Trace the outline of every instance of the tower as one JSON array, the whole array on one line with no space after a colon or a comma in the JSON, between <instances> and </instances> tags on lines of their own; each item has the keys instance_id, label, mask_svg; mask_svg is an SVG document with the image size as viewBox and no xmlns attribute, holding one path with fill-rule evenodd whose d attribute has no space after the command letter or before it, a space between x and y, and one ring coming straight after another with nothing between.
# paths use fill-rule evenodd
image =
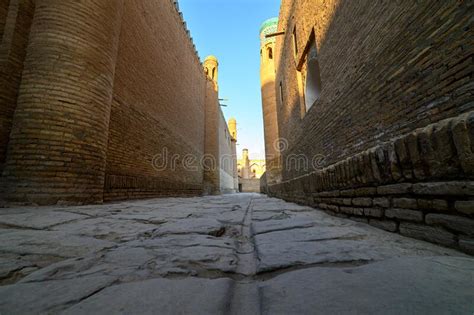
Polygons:
<instances>
[{"instance_id":1,"label":"tower","mask_svg":"<svg viewBox=\"0 0 474 315\"><path fill-rule=\"evenodd\" d=\"M218 194L220 191L220 168L219 135L220 130L219 125L219 120L221 113L218 97L218 86L217 82L218 72L218 61L216 57L211 55L205 58L203 66L206 77L206 88L205 111L205 149L204 172L203 176L204 182L204 194Z\"/></svg>"},{"instance_id":2,"label":"tower","mask_svg":"<svg viewBox=\"0 0 474 315\"><path fill-rule=\"evenodd\" d=\"M228 124L229 130L231 135L234 140L237 140L237 124L236 119L232 117L231 119L230 117Z\"/></svg>"},{"instance_id":3,"label":"tower","mask_svg":"<svg viewBox=\"0 0 474 315\"><path fill-rule=\"evenodd\" d=\"M244 148L242 152L242 159L243 163L242 170L242 178L247 179L249 178L250 174L250 162L248 154L248 149Z\"/></svg>"},{"instance_id":4,"label":"tower","mask_svg":"<svg viewBox=\"0 0 474 315\"><path fill-rule=\"evenodd\" d=\"M261 46L260 49L261 60L260 67L261 91L262 97L262 107L264 122L265 152L267 169L266 179L269 184L280 181L280 153L278 148L279 136L276 90L275 77L276 70L275 65L275 45L276 37L266 37L267 34L277 33L278 22L278 18L272 18L265 21L262 25L260 31Z\"/></svg>"},{"instance_id":5,"label":"tower","mask_svg":"<svg viewBox=\"0 0 474 315\"><path fill-rule=\"evenodd\" d=\"M102 203L106 166L106 155L116 62L123 10L123 1L35 1L36 3L15 111L13 118L5 165L0 192L8 202L23 202L43 205L59 203Z\"/></svg>"},{"instance_id":6,"label":"tower","mask_svg":"<svg viewBox=\"0 0 474 315\"><path fill-rule=\"evenodd\" d=\"M208 79L214 83L216 91L217 91L218 84L217 86L218 78L218 61L216 57L212 55L210 55L205 58L204 65L204 71Z\"/></svg>"},{"instance_id":7,"label":"tower","mask_svg":"<svg viewBox=\"0 0 474 315\"><path fill-rule=\"evenodd\" d=\"M233 118L230 118L228 122L228 126L231 137L231 144L233 163L233 169L234 185L234 189L237 193L238 189L238 178L237 157L236 147L237 143L237 124L236 119L232 117Z\"/></svg>"}]
</instances>

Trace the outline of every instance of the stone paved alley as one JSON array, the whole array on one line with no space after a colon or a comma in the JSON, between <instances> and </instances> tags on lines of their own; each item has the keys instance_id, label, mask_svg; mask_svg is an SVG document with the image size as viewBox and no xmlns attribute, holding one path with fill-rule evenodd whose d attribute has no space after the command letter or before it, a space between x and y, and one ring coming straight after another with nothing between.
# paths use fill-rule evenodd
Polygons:
<instances>
[{"instance_id":1,"label":"stone paved alley","mask_svg":"<svg viewBox=\"0 0 474 315\"><path fill-rule=\"evenodd\" d=\"M307 314L373 313L396 314L416 313L471 314L474 309L474 259L454 250L379 230L366 224L330 216L321 211L256 194L234 194L229 195L194 198L174 198L131 201L110 204L70 207L24 208L7 208L0 211L0 314L48 313L83 314Z\"/></svg>"}]
</instances>

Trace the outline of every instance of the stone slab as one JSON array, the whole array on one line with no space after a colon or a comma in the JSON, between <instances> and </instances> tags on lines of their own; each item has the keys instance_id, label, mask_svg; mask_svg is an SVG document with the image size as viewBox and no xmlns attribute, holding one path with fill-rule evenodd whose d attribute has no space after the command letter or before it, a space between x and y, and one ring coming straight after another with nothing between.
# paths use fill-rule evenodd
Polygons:
<instances>
[{"instance_id":1,"label":"stone slab","mask_svg":"<svg viewBox=\"0 0 474 315\"><path fill-rule=\"evenodd\" d=\"M0 314L54 314L70 306L70 304L77 303L88 296L111 284L116 279L106 276L95 276L65 280L15 284L4 286L0 286Z\"/></svg>"},{"instance_id":2,"label":"stone slab","mask_svg":"<svg viewBox=\"0 0 474 315\"><path fill-rule=\"evenodd\" d=\"M87 299L68 309L62 314L66 315L83 314L173 314L224 314L230 304L231 290L233 281L229 279L218 279L214 280L204 279L191 278L181 280L155 279L112 286L107 288Z\"/></svg>"},{"instance_id":3,"label":"stone slab","mask_svg":"<svg viewBox=\"0 0 474 315\"><path fill-rule=\"evenodd\" d=\"M0 215L0 226L3 225L22 228L41 229L49 228L49 227L68 222L87 218L87 216L78 214L59 211L53 211L38 209L30 212L19 214L8 214Z\"/></svg>"},{"instance_id":4,"label":"stone slab","mask_svg":"<svg viewBox=\"0 0 474 315\"><path fill-rule=\"evenodd\" d=\"M416 258L396 258L357 267L345 268L312 268L290 272L267 281L260 285L262 314L444 314L471 314L474 307L474 262L473 258L447 257L418 257Z\"/></svg>"}]
</instances>

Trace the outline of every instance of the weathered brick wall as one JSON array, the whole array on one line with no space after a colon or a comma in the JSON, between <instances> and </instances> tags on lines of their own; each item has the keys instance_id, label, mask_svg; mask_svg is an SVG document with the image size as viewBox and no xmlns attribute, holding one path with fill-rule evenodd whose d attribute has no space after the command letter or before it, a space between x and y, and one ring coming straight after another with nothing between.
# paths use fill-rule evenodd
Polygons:
<instances>
[{"instance_id":1,"label":"weathered brick wall","mask_svg":"<svg viewBox=\"0 0 474 315\"><path fill-rule=\"evenodd\" d=\"M218 156L219 156L219 131L220 113L218 97L218 88L216 83L207 78L206 83L205 112L205 144L204 148L205 156L202 163L204 167L203 178L203 190L205 194L215 194L219 193L220 187L220 168Z\"/></svg>"},{"instance_id":2,"label":"weathered brick wall","mask_svg":"<svg viewBox=\"0 0 474 315\"><path fill-rule=\"evenodd\" d=\"M0 78L2 85L0 95L0 171L6 160L1 179L1 201L43 204L68 203L93 203L112 200L160 196L201 194L206 187L204 182L206 174L211 193L231 189L234 185L231 143L228 128L218 103L217 77L207 80L189 32L175 2L171 0L146 1L134 0L97 1L11 0L0 4L0 23L3 37L0 47ZM221 154L230 155L230 163L215 166L211 173L205 173L201 163L204 153L210 153L218 163Z\"/></svg>"},{"instance_id":3,"label":"weathered brick wall","mask_svg":"<svg viewBox=\"0 0 474 315\"><path fill-rule=\"evenodd\" d=\"M232 139L226 120L221 109L219 107L219 150L220 164L219 162L220 170L220 192L223 193L235 192L234 181L234 159L232 147L233 146Z\"/></svg>"},{"instance_id":4,"label":"weathered brick wall","mask_svg":"<svg viewBox=\"0 0 474 315\"><path fill-rule=\"evenodd\" d=\"M4 200L48 204L64 201L69 202L102 202L109 116L122 10L122 1L74 1L36 0L34 13L14 117L8 145L6 161L2 176L2 191Z\"/></svg>"},{"instance_id":5,"label":"weathered brick wall","mask_svg":"<svg viewBox=\"0 0 474 315\"><path fill-rule=\"evenodd\" d=\"M469 26L469 19L473 12L472 1L381 1L375 2L367 0L358 1L284 0L281 8L279 30L287 30L285 36L278 37L276 55L278 67L276 82L283 82L284 106L279 108L278 116L281 137L288 138L290 145L285 154L302 153L309 155L324 154L328 165L409 131L473 109L472 94L474 87L472 83L472 30ZM296 61L301 59L311 31L315 30L322 85L321 97L303 117L298 92L295 60L293 53L291 33L295 24L299 51ZM284 174L286 179L305 173L292 170Z\"/></svg>"},{"instance_id":6,"label":"weathered brick wall","mask_svg":"<svg viewBox=\"0 0 474 315\"><path fill-rule=\"evenodd\" d=\"M325 168L300 177L267 187L269 194L293 201L324 209L332 214L366 222L380 228L451 247L457 247L469 253L474 253L474 111L455 118L444 120L404 135L396 139L357 154Z\"/></svg>"},{"instance_id":7,"label":"weathered brick wall","mask_svg":"<svg viewBox=\"0 0 474 315\"><path fill-rule=\"evenodd\" d=\"M202 191L202 169L196 161L195 170L186 169L181 162L186 155L192 155L200 160L204 151L204 125L205 79L200 62L182 20L172 1L167 0L153 1L137 1L125 1L125 4L117 61L107 154L107 161L105 195L105 200L169 195L197 194ZM180 159L173 161L172 156L178 154ZM167 155L157 158L157 154Z\"/></svg>"},{"instance_id":8,"label":"weathered brick wall","mask_svg":"<svg viewBox=\"0 0 474 315\"><path fill-rule=\"evenodd\" d=\"M319 1L284 0L281 7L279 30L286 30L286 34L277 40L276 54L277 70L275 90L282 81L284 99L278 110L280 136L288 141L288 149L283 152L283 183L264 188L272 195L326 209L334 214L346 216L410 236L461 249L467 252L474 252L473 155L474 142L473 109L473 60L472 29L468 22L473 13L473 2L445 1ZM296 66L302 61L307 43L314 28L322 86L320 97L306 113L298 87ZM300 154L310 162L314 156L324 156L324 168L318 163L307 168L288 163L290 157ZM294 58L292 35L295 25L299 52Z\"/></svg>"},{"instance_id":9,"label":"weathered brick wall","mask_svg":"<svg viewBox=\"0 0 474 315\"><path fill-rule=\"evenodd\" d=\"M10 134L13 116L16 107L19 87L20 85L24 59L25 58L31 24L34 12L34 0L12 0L10 1L3 1L0 5L0 110L0 174L2 171L5 160L5 156Z\"/></svg>"},{"instance_id":10,"label":"weathered brick wall","mask_svg":"<svg viewBox=\"0 0 474 315\"><path fill-rule=\"evenodd\" d=\"M239 184L241 184L242 193L243 192L260 192L260 179L245 179L241 178L240 180L239 178Z\"/></svg>"},{"instance_id":11,"label":"weathered brick wall","mask_svg":"<svg viewBox=\"0 0 474 315\"><path fill-rule=\"evenodd\" d=\"M0 42L2 41L3 35L7 17L8 15L8 9L10 4L10 0L5 0L0 3Z\"/></svg>"}]
</instances>

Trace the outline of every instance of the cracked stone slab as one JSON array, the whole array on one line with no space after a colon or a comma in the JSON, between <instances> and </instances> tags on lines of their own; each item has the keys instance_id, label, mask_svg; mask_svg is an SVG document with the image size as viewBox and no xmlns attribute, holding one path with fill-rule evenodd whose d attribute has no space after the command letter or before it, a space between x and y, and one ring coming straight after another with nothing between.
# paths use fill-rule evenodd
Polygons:
<instances>
[{"instance_id":1,"label":"cracked stone slab","mask_svg":"<svg viewBox=\"0 0 474 315\"><path fill-rule=\"evenodd\" d=\"M0 215L0 226L3 225L14 227L24 228L39 229L44 229L60 224L68 222L87 218L87 216L72 213L57 211L51 211L37 210L29 212L18 214L12 214Z\"/></svg>"},{"instance_id":2,"label":"cracked stone slab","mask_svg":"<svg viewBox=\"0 0 474 315\"><path fill-rule=\"evenodd\" d=\"M151 277L151 273L147 268L147 264L155 260L157 255L151 250L139 247L132 247L120 246L106 251L83 257L64 260L50 265L23 278L19 283L28 282L56 280L61 280L94 275L109 275L119 279L128 281L138 279L142 280Z\"/></svg>"},{"instance_id":3,"label":"cracked stone slab","mask_svg":"<svg viewBox=\"0 0 474 315\"><path fill-rule=\"evenodd\" d=\"M255 234L260 234L277 231L293 229L298 228L303 228L312 227L315 223L312 218L307 216L303 217L293 217L289 216L288 218L283 219L276 219L268 220L261 222L256 222L252 223L252 227Z\"/></svg>"},{"instance_id":4,"label":"cracked stone slab","mask_svg":"<svg viewBox=\"0 0 474 315\"><path fill-rule=\"evenodd\" d=\"M254 202L253 205L253 210L256 211L280 211L284 210L291 211L314 211L314 209L306 206L301 206L296 204L284 202L285 201L278 200L280 201L272 202Z\"/></svg>"},{"instance_id":5,"label":"cracked stone slab","mask_svg":"<svg viewBox=\"0 0 474 315\"><path fill-rule=\"evenodd\" d=\"M111 286L92 296L66 310L63 314L67 315L78 314L175 314L224 314L230 302L230 292L232 287L233 281L229 279L217 279L215 280L192 278L180 280L155 279Z\"/></svg>"},{"instance_id":6,"label":"cracked stone slab","mask_svg":"<svg viewBox=\"0 0 474 315\"><path fill-rule=\"evenodd\" d=\"M340 219L342 226L325 226L320 222L317 226L305 228L291 228L284 230L255 235L255 241L259 259L258 272L268 271L300 265L349 262L354 261L367 261L380 260L400 256L420 256L443 255L466 256L456 251L428 243L385 232L364 224L350 221L345 219Z\"/></svg>"},{"instance_id":7,"label":"cracked stone slab","mask_svg":"<svg viewBox=\"0 0 474 315\"><path fill-rule=\"evenodd\" d=\"M184 219L166 223L160 226L153 234L157 236L171 234L188 234L192 233L203 234L208 234L219 230L225 227L223 224L215 219L205 218L192 218L188 219Z\"/></svg>"},{"instance_id":8,"label":"cracked stone slab","mask_svg":"<svg viewBox=\"0 0 474 315\"><path fill-rule=\"evenodd\" d=\"M237 264L237 257L235 251L235 240L228 238L217 238L205 235L172 235L151 239L132 241L85 257L65 260L55 263L32 273L19 282L61 280L94 275L106 275L113 276L123 281L131 281L144 280L158 276L179 275L195 275L202 274L234 272Z\"/></svg>"},{"instance_id":9,"label":"cracked stone slab","mask_svg":"<svg viewBox=\"0 0 474 315\"><path fill-rule=\"evenodd\" d=\"M91 252L95 252L116 245L113 243L105 240L101 240L90 237L72 235L66 231L21 230L16 230L9 233L0 234L0 252L22 255L48 255L60 257L74 257L86 255Z\"/></svg>"},{"instance_id":10,"label":"cracked stone slab","mask_svg":"<svg viewBox=\"0 0 474 315\"><path fill-rule=\"evenodd\" d=\"M83 220L55 226L52 230L61 231L73 235L87 236L112 241L120 241L133 239L141 233L145 233L157 229L158 225L141 223L141 222L114 219L109 217L101 217L99 218L90 218Z\"/></svg>"},{"instance_id":11,"label":"cracked stone slab","mask_svg":"<svg viewBox=\"0 0 474 315\"><path fill-rule=\"evenodd\" d=\"M261 294L261 308L262 314L445 314L471 314L474 309L474 259L457 257L403 257L351 268L326 268L318 267L289 272L262 283L259 287Z\"/></svg>"},{"instance_id":12,"label":"cracked stone slab","mask_svg":"<svg viewBox=\"0 0 474 315\"><path fill-rule=\"evenodd\" d=\"M148 267L153 274L165 275L173 273L195 274L201 271L210 270L217 270L223 272L234 272L237 264L236 245L234 238L224 237L217 237L199 234L192 234L188 235L166 235L151 239L139 240L127 243L126 247L135 247L144 248L150 250L155 259Z\"/></svg>"},{"instance_id":13,"label":"cracked stone slab","mask_svg":"<svg viewBox=\"0 0 474 315\"><path fill-rule=\"evenodd\" d=\"M54 314L68 307L72 304L80 302L83 299L112 284L115 279L107 276L98 276L94 277L87 277L68 280L27 283L16 284L4 286L0 286L0 314Z\"/></svg>"},{"instance_id":14,"label":"cracked stone slab","mask_svg":"<svg viewBox=\"0 0 474 315\"><path fill-rule=\"evenodd\" d=\"M86 216L72 221L61 222L42 230L20 227L0 228L0 270L6 278L3 287L28 288L23 285L62 283L65 291L75 285L73 280L108 277L119 285L106 285L89 294L77 294L79 298L45 307L44 313L61 312L65 307L74 313L139 313L144 312L165 313L172 308L197 313L204 302L214 306L203 309L209 313L257 313L261 310L278 314L278 310L268 306L272 299L285 300L286 284L290 290L298 290L292 282L270 282L292 272L316 269L347 270L349 274L357 265L366 267L397 257L413 257L421 260L425 257L442 255L463 257L459 252L379 230L368 225L330 216L318 210L255 194L237 194L194 198L169 198L120 202L111 204L73 207L21 208L0 212L0 217L8 215L28 215L36 211L53 211L58 214ZM206 289L218 299L212 301L206 294L201 302L190 299L182 300L181 291L191 296ZM212 291L216 280L225 280L229 283L220 290ZM341 285L340 301L351 293ZM398 290L411 290L408 282L399 284ZM443 261L443 264L454 265L452 273L460 266L456 263ZM27 299L25 303L42 306L37 301ZM266 292L269 298L267 302L259 298ZM191 281L205 281L201 288ZM46 300L50 298L42 293L38 296ZM316 287L319 281L316 277L312 282ZM242 280L237 283L226 277ZM449 279L445 279L446 286L451 286ZM163 282L149 284L154 279ZM306 291L300 291L301 296L306 296ZM162 305L168 307L159 312ZM400 262L400 268L407 267ZM125 308L116 307L117 303Z\"/></svg>"},{"instance_id":15,"label":"cracked stone slab","mask_svg":"<svg viewBox=\"0 0 474 315\"><path fill-rule=\"evenodd\" d=\"M0 285L12 283L16 282L15 280L24 276L29 273L33 272L36 268L34 263L27 261L23 260L21 256L9 254L3 254L0 258Z\"/></svg>"}]
</instances>

